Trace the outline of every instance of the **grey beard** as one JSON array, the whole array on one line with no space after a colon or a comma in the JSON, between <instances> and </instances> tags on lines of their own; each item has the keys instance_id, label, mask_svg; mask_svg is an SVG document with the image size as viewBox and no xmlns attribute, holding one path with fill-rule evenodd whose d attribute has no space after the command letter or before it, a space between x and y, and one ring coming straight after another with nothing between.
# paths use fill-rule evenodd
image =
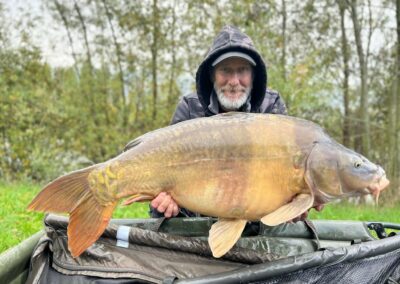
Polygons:
<instances>
[{"instance_id":1,"label":"grey beard","mask_svg":"<svg viewBox=\"0 0 400 284\"><path fill-rule=\"evenodd\" d=\"M237 110L241 108L246 102L250 94L252 87L252 86L245 88L244 93L243 95L238 98L233 100L226 97L225 96L222 90L227 87L217 88L214 82L214 89L217 95L218 100L221 106L224 110L231 111ZM244 88L242 87L237 87L240 88Z\"/></svg>"}]
</instances>

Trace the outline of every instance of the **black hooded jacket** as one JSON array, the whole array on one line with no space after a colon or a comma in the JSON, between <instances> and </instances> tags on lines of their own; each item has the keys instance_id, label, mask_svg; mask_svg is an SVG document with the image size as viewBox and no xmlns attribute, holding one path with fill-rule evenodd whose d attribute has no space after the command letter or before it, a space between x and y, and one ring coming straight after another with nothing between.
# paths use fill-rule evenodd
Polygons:
<instances>
[{"instance_id":1,"label":"black hooded jacket","mask_svg":"<svg viewBox=\"0 0 400 284\"><path fill-rule=\"evenodd\" d=\"M216 104L211 103L213 90L213 83L211 80L210 72L212 68L211 63L223 53L234 51L239 51L247 54L253 58L255 62L253 86L250 97L250 101L243 106L239 111L258 113L286 114L286 106L277 92L267 89L267 75L265 63L258 51L255 48L250 38L236 28L231 26L225 26L216 37L211 47L206 56L198 68L196 75L196 85L197 93L193 93L183 96L179 103L173 116L171 124L174 124L183 121L200 117L211 116L219 113L220 110Z\"/></svg>"},{"instance_id":2,"label":"black hooded jacket","mask_svg":"<svg viewBox=\"0 0 400 284\"><path fill-rule=\"evenodd\" d=\"M220 110L217 103L211 103L212 98L213 86L210 74L212 62L223 53L234 51L239 51L247 54L255 60L253 87L251 92L250 99L239 111L247 112L260 113L287 114L286 107L278 92L267 89L267 75L265 63L261 56L254 46L251 39L245 34L241 32L236 28L231 26L225 26L215 39L208 53L203 61L198 68L196 75L196 85L197 93L193 93L183 96L178 105L172 119L171 124L175 124L179 122L191 119L210 116L218 114ZM199 215L182 207L178 216L194 217ZM150 211L151 217L163 217L164 215L150 207Z\"/></svg>"}]
</instances>

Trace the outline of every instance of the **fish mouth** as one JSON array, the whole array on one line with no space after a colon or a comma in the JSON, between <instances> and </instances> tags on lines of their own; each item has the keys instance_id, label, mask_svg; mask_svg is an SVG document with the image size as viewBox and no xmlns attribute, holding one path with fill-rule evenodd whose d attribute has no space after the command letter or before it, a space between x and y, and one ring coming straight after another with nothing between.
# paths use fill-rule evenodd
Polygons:
<instances>
[{"instance_id":1,"label":"fish mouth","mask_svg":"<svg viewBox=\"0 0 400 284\"><path fill-rule=\"evenodd\" d=\"M374 196L376 204L378 204L378 203L380 192L384 190L390 183L390 182L387 178L385 173L383 172L380 176L373 180L375 181L372 183L366 188L368 192Z\"/></svg>"}]
</instances>

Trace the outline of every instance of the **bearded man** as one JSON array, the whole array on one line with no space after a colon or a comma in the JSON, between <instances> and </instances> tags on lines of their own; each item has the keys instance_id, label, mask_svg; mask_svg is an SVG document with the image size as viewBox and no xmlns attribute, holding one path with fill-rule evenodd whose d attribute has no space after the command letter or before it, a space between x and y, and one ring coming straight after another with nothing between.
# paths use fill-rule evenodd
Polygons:
<instances>
[{"instance_id":1,"label":"bearded man","mask_svg":"<svg viewBox=\"0 0 400 284\"><path fill-rule=\"evenodd\" d=\"M225 112L232 111L259 113L286 114L286 108L284 103L277 92L267 89L267 75L265 63L261 56L254 46L250 38L233 26L226 26L216 37L208 53L198 68L196 75L196 86L197 92L183 96L177 107L171 123L172 124L191 119L210 116ZM189 217L198 215L183 208L179 208L170 195L164 192L151 201L151 217L170 217L179 215Z\"/></svg>"}]
</instances>

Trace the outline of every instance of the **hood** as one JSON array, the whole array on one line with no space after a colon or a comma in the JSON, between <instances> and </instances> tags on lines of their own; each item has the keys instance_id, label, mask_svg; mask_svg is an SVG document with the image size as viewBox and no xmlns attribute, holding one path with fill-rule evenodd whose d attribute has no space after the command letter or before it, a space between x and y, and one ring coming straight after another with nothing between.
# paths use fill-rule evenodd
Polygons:
<instances>
[{"instance_id":1,"label":"hood","mask_svg":"<svg viewBox=\"0 0 400 284\"><path fill-rule=\"evenodd\" d=\"M252 41L248 36L232 26L225 26L216 37L206 56L198 68L196 75L196 88L199 99L204 109L207 109L210 103L210 96L213 90L213 84L210 77L211 65L214 60L223 53L230 51L239 51L247 54L253 58L256 63L253 84L250 101L251 107L251 112L256 112L263 100L265 95L267 84L267 76L266 67L264 61L259 53L255 48Z\"/></svg>"}]
</instances>

